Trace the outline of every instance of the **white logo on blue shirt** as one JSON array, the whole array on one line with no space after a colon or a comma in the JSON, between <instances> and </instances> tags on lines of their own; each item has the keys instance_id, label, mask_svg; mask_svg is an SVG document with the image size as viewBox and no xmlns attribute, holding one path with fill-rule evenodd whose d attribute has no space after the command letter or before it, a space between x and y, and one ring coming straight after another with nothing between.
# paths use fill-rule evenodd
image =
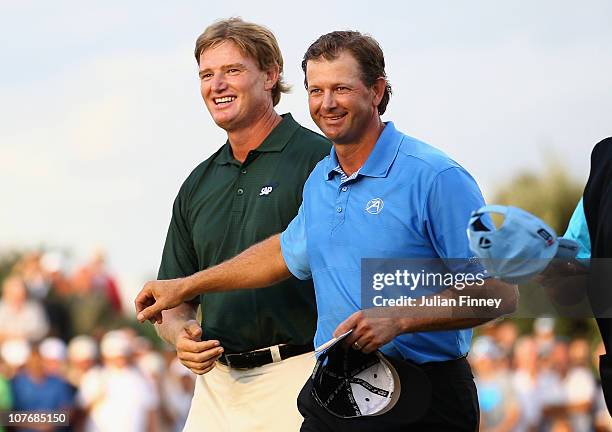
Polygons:
<instances>
[{"instance_id":1,"label":"white logo on blue shirt","mask_svg":"<svg viewBox=\"0 0 612 432\"><path fill-rule=\"evenodd\" d=\"M384 204L383 200L379 198L376 198L369 200L365 208L366 211L371 214L378 214L382 211Z\"/></svg>"}]
</instances>

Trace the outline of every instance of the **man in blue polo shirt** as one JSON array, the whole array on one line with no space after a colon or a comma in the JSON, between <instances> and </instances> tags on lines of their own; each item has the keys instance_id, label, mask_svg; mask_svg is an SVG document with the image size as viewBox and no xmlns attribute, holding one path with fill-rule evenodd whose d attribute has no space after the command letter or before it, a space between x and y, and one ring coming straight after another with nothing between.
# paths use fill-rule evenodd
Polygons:
<instances>
[{"instance_id":1,"label":"man in blue polo shirt","mask_svg":"<svg viewBox=\"0 0 612 432\"><path fill-rule=\"evenodd\" d=\"M471 212L485 203L473 178L460 166L439 150L399 132L392 122L383 123L380 117L385 111L391 92L384 69L383 53L376 41L357 32L345 31L326 34L313 43L305 54L303 65L311 116L320 129L334 144L331 154L315 167L304 187L303 202L296 217L284 232L252 247L233 259L187 278L147 283L135 300L139 320L161 320L161 311L199 293L241 288L265 287L292 274L302 279L313 278L315 286L318 316L315 345L353 329L347 340L355 349L368 353L380 348L385 354L418 364L427 374L432 384L433 396L430 410L418 423L404 424L398 430L476 430L478 426L478 403L471 371L465 358L471 341L471 328L494 317L457 318L448 313L430 317L376 316L362 312L360 285L361 258L467 258L471 256L465 231ZM305 420L301 431L386 430L375 417L350 419L334 418L312 400L307 382L298 402ZM495 311L499 315L513 311L516 304L516 287L496 280L486 279L481 289L486 296L503 299L503 307ZM400 421L403 413L391 411Z\"/></svg>"}]
</instances>

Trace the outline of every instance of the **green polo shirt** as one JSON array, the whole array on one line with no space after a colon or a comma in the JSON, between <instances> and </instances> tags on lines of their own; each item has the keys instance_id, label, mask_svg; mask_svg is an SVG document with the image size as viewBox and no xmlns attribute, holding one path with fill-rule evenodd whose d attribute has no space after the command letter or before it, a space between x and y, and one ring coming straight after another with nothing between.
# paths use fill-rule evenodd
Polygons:
<instances>
[{"instance_id":1,"label":"green polo shirt","mask_svg":"<svg viewBox=\"0 0 612 432\"><path fill-rule=\"evenodd\" d=\"M168 279L187 276L231 258L252 245L284 230L296 214L301 203L303 186L310 172L319 161L329 154L331 143L323 137L299 125L290 114L285 114L280 122L258 148L249 153L244 163L234 160L229 141L208 159L195 168L183 184L173 205L172 217L165 244L158 279ZM218 339L227 353L243 352L283 343L301 345L311 341L316 327L316 306L312 282L291 278L282 283L261 289L208 294L200 296L203 322L203 339Z\"/></svg>"}]
</instances>

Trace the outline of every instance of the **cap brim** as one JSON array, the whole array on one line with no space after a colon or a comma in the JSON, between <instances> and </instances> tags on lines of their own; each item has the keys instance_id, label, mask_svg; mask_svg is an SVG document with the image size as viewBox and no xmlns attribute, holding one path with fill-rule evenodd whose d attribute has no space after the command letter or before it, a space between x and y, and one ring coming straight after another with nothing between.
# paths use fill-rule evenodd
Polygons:
<instances>
[{"instance_id":1,"label":"cap brim","mask_svg":"<svg viewBox=\"0 0 612 432\"><path fill-rule=\"evenodd\" d=\"M350 330L343 334L337 337L333 338L319 346L315 348L315 355L318 356L323 353L327 352L337 345L343 340L351 333L352 333L353 329L351 328Z\"/></svg>"}]
</instances>

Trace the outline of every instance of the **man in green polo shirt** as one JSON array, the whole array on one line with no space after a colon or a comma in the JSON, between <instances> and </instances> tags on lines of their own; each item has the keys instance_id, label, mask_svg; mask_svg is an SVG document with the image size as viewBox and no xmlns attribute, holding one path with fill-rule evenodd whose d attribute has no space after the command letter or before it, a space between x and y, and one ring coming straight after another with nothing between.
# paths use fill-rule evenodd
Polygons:
<instances>
[{"instance_id":1,"label":"man in green polo shirt","mask_svg":"<svg viewBox=\"0 0 612 432\"><path fill-rule=\"evenodd\" d=\"M158 279L182 278L231 258L250 246L286 228L297 212L301 202L303 185L313 167L330 152L330 143L323 137L299 125L290 114L278 115L274 108L287 88L282 79L283 60L275 38L266 28L236 18L213 23L196 41L195 57L198 63L202 97L215 123L228 133L228 141L209 158L196 167L183 184L174 203ZM180 361L199 376L185 430L236 431L281 431L298 430L302 420L295 403L297 395L314 364L312 341L316 324L316 309L312 283L293 278L263 290L204 295L163 313L163 323L156 326L162 339L176 346ZM202 327L195 319L198 304L202 307Z\"/></svg>"}]
</instances>

